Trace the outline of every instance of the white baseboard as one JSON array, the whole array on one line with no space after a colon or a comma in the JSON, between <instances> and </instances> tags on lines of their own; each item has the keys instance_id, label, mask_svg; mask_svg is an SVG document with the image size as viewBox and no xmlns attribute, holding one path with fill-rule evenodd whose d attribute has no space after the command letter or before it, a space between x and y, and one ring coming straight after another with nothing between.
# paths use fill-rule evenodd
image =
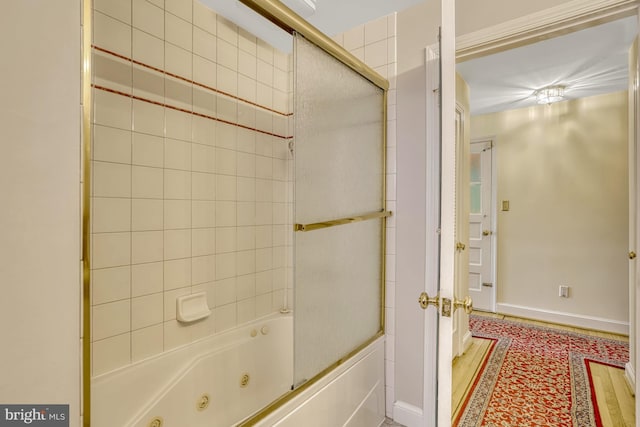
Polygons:
<instances>
[{"instance_id":1,"label":"white baseboard","mask_svg":"<svg viewBox=\"0 0 640 427\"><path fill-rule=\"evenodd\" d=\"M398 423L402 424L408 427L421 427L426 424L424 424L423 413L422 409L405 402L397 401L394 404L393 416L394 421Z\"/></svg>"},{"instance_id":2,"label":"white baseboard","mask_svg":"<svg viewBox=\"0 0 640 427\"><path fill-rule=\"evenodd\" d=\"M635 370L633 366L630 362L629 362L625 364L625 377L627 384L629 387L633 395L635 396L636 385L635 376Z\"/></svg>"},{"instance_id":3,"label":"white baseboard","mask_svg":"<svg viewBox=\"0 0 640 427\"><path fill-rule=\"evenodd\" d=\"M521 317L550 322L569 325L577 327L597 330L620 334L629 335L629 323L610 319L568 313L510 304L498 303L497 308L498 313L506 314Z\"/></svg>"}]
</instances>

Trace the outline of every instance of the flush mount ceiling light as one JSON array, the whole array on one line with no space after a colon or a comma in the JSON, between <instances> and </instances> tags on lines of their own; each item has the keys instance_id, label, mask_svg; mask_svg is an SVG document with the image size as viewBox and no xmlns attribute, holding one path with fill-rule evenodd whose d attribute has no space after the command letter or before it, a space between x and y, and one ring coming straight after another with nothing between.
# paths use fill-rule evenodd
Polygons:
<instances>
[{"instance_id":1,"label":"flush mount ceiling light","mask_svg":"<svg viewBox=\"0 0 640 427\"><path fill-rule=\"evenodd\" d=\"M564 94L565 86L559 85L549 86L538 90L534 92L538 104L549 104L560 101L564 99Z\"/></svg>"}]
</instances>

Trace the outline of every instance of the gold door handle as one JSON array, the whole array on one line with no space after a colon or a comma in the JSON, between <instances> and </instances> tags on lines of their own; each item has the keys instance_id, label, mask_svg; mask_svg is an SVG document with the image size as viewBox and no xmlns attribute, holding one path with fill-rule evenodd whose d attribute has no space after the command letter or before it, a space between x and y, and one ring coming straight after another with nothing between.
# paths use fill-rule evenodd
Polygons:
<instances>
[{"instance_id":1,"label":"gold door handle","mask_svg":"<svg viewBox=\"0 0 640 427\"><path fill-rule=\"evenodd\" d=\"M634 251L630 251L628 255L630 260L631 260L635 259L637 255Z\"/></svg>"},{"instance_id":2,"label":"gold door handle","mask_svg":"<svg viewBox=\"0 0 640 427\"><path fill-rule=\"evenodd\" d=\"M460 251L465 250L466 246L464 243L460 242L459 241L456 245L456 250Z\"/></svg>"},{"instance_id":3,"label":"gold door handle","mask_svg":"<svg viewBox=\"0 0 640 427\"><path fill-rule=\"evenodd\" d=\"M462 308L464 308L464 310L467 314L471 314L473 310L473 302L470 296L468 296L463 300L454 300L453 304L455 309Z\"/></svg>"},{"instance_id":4,"label":"gold door handle","mask_svg":"<svg viewBox=\"0 0 640 427\"><path fill-rule=\"evenodd\" d=\"M422 292L419 297L418 301L422 309L426 309L430 305L432 305L437 308L439 307L439 294L434 297L429 297L427 293L426 292Z\"/></svg>"},{"instance_id":5,"label":"gold door handle","mask_svg":"<svg viewBox=\"0 0 640 427\"><path fill-rule=\"evenodd\" d=\"M482 234L484 235L482 236L488 236L492 234L492 231L488 230L483 230Z\"/></svg>"}]
</instances>

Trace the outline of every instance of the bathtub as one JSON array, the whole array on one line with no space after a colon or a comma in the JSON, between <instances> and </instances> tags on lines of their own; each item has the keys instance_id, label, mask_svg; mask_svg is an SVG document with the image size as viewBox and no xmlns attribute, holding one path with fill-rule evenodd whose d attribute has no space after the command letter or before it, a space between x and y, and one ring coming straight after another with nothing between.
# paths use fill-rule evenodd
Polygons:
<instances>
[{"instance_id":1,"label":"bathtub","mask_svg":"<svg viewBox=\"0 0 640 427\"><path fill-rule=\"evenodd\" d=\"M97 377L92 380L92 427L98 427L227 427L232 426L259 410L289 390L293 380L293 323L291 315L274 314L230 331L200 340L191 344Z\"/></svg>"}]
</instances>

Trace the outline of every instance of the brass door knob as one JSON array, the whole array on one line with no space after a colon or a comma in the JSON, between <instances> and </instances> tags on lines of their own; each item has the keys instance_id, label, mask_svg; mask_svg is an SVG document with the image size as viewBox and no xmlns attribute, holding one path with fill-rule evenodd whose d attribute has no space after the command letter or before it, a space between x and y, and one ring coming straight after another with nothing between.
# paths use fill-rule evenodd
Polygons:
<instances>
[{"instance_id":1,"label":"brass door knob","mask_svg":"<svg viewBox=\"0 0 640 427\"><path fill-rule=\"evenodd\" d=\"M464 310L467 314L471 314L473 310L473 302L470 296L467 296L464 300L460 301L461 300L454 300L454 305L455 309L462 308L464 308Z\"/></svg>"},{"instance_id":2,"label":"brass door knob","mask_svg":"<svg viewBox=\"0 0 640 427\"><path fill-rule=\"evenodd\" d=\"M630 260L631 260L635 259L637 255L634 251L630 251L628 255Z\"/></svg>"},{"instance_id":3,"label":"brass door knob","mask_svg":"<svg viewBox=\"0 0 640 427\"><path fill-rule=\"evenodd\" d=\"M422 309L426 309L430 305L432 305L436 307L439 307L439 294L434 297L429 297L427 293L426 292L422 292L419 297L418 301Z\"/></svg>"},{"instance_id":4,"label":"brass door knob","mask_svg":"<svg viewBox=\"0 0 640 427\"><path fill-rule=\"evenodd\" d=\"M493 233L489 230L483 230L482 234L484 235L482 236L488 236L492 234Z\"/></svg>"}]
</instances>

